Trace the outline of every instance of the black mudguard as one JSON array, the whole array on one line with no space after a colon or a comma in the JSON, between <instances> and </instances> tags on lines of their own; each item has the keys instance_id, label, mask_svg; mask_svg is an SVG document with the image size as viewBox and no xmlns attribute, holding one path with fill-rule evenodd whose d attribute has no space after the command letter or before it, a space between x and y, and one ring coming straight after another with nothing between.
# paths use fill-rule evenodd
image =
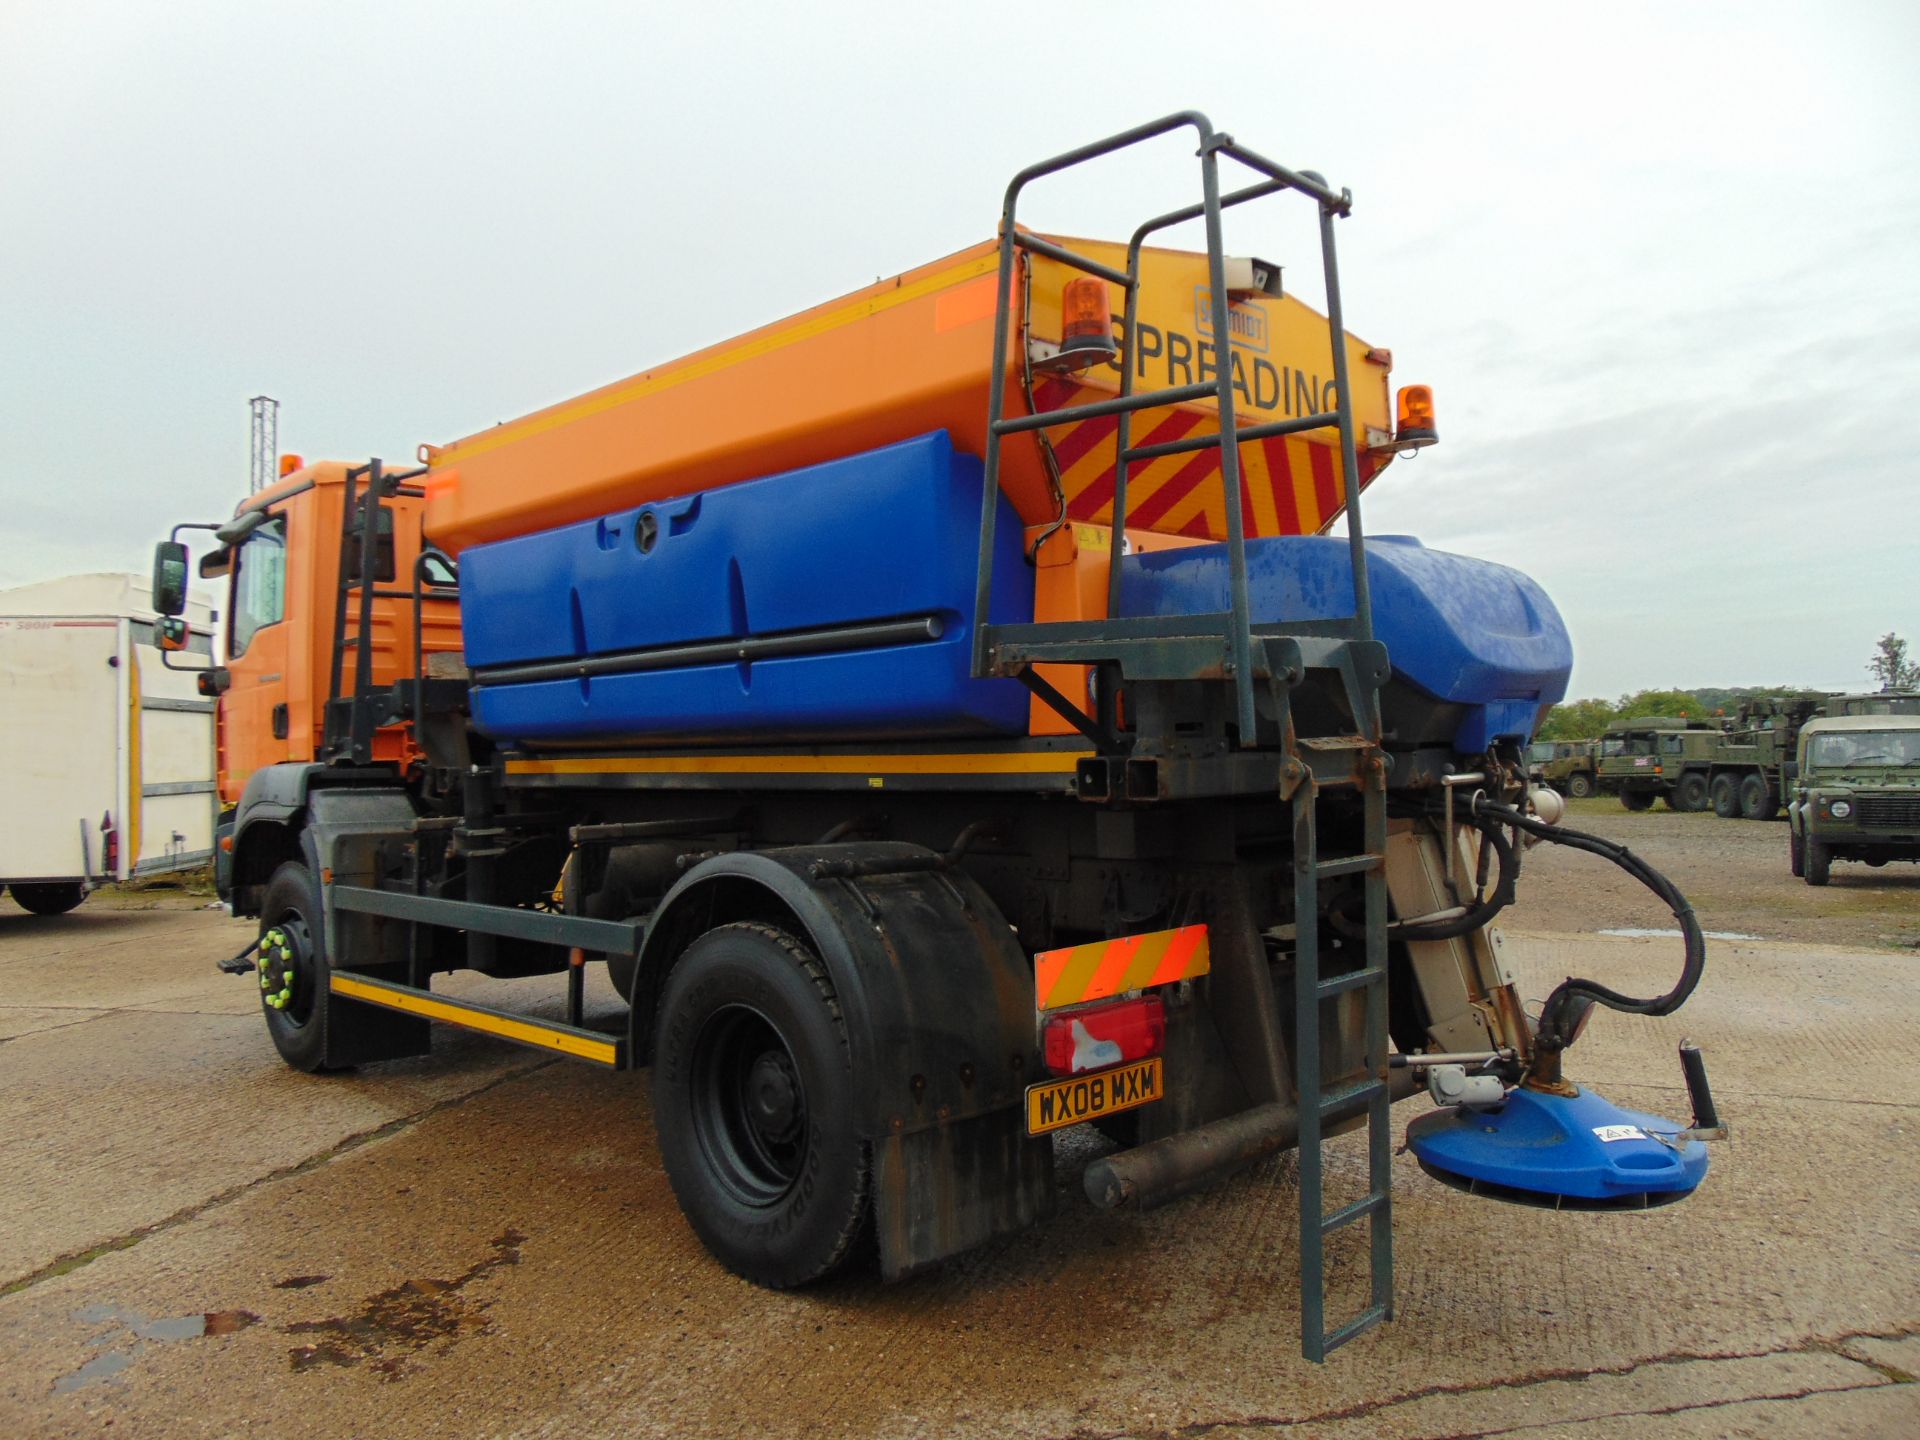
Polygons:
<instances>
[{"instance_id":1,"label":"black mudguard","mask_svg":"<svg viewBox=\"0 0 1920 1440\"><path fill-rule=\"evenodd\" d=\"M1024 1090L1041 1076L1031 965L1005 918L977 883L924 848L887 841L718 854L691 868L656 909L640 958L630 1041L634 1055L649 1050L655 1002L667 973L687 944L711 927L747 918L797 926L827 965L847 1024L865 1132L873 1153L875 1217L883 1276L892 1280L1047 1217L1054 1205L1051 1140L1026 1136Z\"/></svg>"}]
</instances>

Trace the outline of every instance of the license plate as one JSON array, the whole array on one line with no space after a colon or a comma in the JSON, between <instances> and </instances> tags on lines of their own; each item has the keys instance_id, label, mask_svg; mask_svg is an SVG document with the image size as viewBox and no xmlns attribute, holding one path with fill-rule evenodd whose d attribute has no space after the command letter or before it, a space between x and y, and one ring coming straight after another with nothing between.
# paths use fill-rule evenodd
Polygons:
<instances>
[{"instance_id":1,"label":"license plate","mask_svg":"<svg viewBox=\"0 0 1920 1440\"><path fill-rule=\"evenodd\" d=\"M1033 1085L1026 1090L1028 1135L1037 1135L1153 1102L1163 1098L1163 1058L1154 1057L1122 1066Z\"/></svg>"}]
</instances>

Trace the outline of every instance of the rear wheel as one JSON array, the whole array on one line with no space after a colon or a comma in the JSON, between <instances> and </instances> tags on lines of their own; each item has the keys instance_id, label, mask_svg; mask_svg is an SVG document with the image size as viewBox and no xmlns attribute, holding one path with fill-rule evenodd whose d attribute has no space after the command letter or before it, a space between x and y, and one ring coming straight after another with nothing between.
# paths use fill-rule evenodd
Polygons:
<instances>
[{"instance_id":1,"label":"rear wheel","mask_svg":"<svg viewBox=\"0 0 1920 1440\"><path fill-rule=\"evenodd\" d=\"M1771 820L1778 815L1778 797L1760 774L1749 774L1741 784L1740 793L1740 811L1748 820L1763 821Z\"/></svg>"},{"instance_id":2,"label":"rear wheel","mask_svg":"<svg viewBox=\"0 0 1920 1440\"><path fill-rule=\"evenodd\" d=\"M1816 838L1808 835L1804 841L1804 878L1810 886L1826 886L1830 880L1831 852L1828 846Z\"/></svg>"},{"instance_id":3,"label":"rear wheel","mask_svg":"<svg viewBox=\"0 0 1920 1440\"><path fill-rule=\"evenodd\" d=\"M1739 783L1737 777L1730 773L1722 773L1714 778L1711 791L1713 808L1717 817L1725 819L1739 818L1741 813Z\"/></svg>"},{"instance_id":4,"label":"rear wheel","mask_svg":"<svg viewBox=\"0 0 1920 1440\"><path fill-rule=\"evenodd\" d=\"M1790 872L1794 878L1803 878L1805 871L1805 858L1803 840L1797 832L1790 831L1789 850Z\"/></svg>"},{"instance_id":5,"label":"rear wheel","mask_svg":"<svg viewBox=\"0 0 1920 1440\"><path fill-rule=\"evenodd\" d=\"M256 961L263 1008L271 1040L284 1061L293 1068L313 1074L324 1070L326 1003L330 972L325 950L322 903L318 883L305 863L286 862L275 871L268 884L261 909L261 941Z\"/></svg>"},{"instance_id":6,"label":"rear wheel","mask_svg":"<svg viewBox=\"0 0 1920 1440\"><path fill-rule=\"evenodd\" d=\"M14 883L10 888L16 903L31 913L46 916L63 914L77 907L85 897L84 887L79 883Z\"/></svg>"},{"instance_id":7,"label":"rear wheel","mask_svg":"<svg viewBox=\"0 0 1920 1440\"><path fill-rule=\"evenodd\" d=\"M1641 812L1651 809L1657 797L1654 792L1641 790L1624 790L1621 794L1622 805L1629 811Z\"/></svg>"},{"instance_id":8,"label":"rear wheel","mask_svg":"<svg viewBox=\"0 0 1920 1440\"><path fill-rule=\"evenodd\" d=\"M1685 813L1699 813L1708 807L1708 781L1705 774L1698 772L1688 772L1680 779L1671 795L1672 808Z\"/></svg>"},{"instance_id":9,"label":"rear wheel","mask_svg":"<svg viewBox=\"0 0 1920 1440\"><path fill-rule=\"evenodd\" d=\"M1596 794L1595 782L1591 775L1584 773L1575 773L1568 780L1568 792L1572 798L1586 799Z\"/></svg>"},{"instance_id":10,"label":"rear wheel","mask_svg":"<svg viewBox=\"0 0 1920 1440\"><path fill-rule=\"evenodd\" d=\"M709 1251L736 1273L765 1286L786 1289L822 1278L843 1264L862 1230L868 1209L868 1154L854 1118L859 1102L846 1023L825 966L807 945L782 929L755 923L722 926L695 940L668 977L656 1029L653 1089L656 1124L663 1161L682 1211Z\"/></svg>"}]
</instances>

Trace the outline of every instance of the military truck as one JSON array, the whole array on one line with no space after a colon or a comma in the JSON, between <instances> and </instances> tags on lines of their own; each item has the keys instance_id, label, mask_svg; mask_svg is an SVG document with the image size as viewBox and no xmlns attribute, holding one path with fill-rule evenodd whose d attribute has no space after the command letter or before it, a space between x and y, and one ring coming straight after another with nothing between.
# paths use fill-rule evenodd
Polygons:
<instances>
[{"instance_id":1,"label":"military truck","mask_svg":"<svg viewBox=\"0 0 1920 1440\"><path fill-rule=\"evenodd\" d=\"M1602 793L1617 794L1627 810L1644 811L1664 797L1672 810L1691 813L1706 809L1709 802L1711 766L1721 731L1708 721L1683 717L1638 717L1611 722L1600 742L1596 780Z\"/></svg>"},{"instance_id":2,"label":"military truck","mask_svg":"<svg viewBox=\"0 0 1920 1440\"><path fill-rule=\"evenodd\" d=\"M1720 818L1775 819L1780 813L1781 802L1793 791L1798 741L1802 727L1813 718L1865 715L1920 715L1920 692L1893 690L1868 693L1838 694L1809 693L1794 697L1751 700L1741 704L1711 762L1709 780L1712 809Z\"/></svg>"},{"instance_id":3,"label":"military truck","mask_svg":"<svg viewBox=\"0 0 1920 1440\"><path fill-rule=\"evenodd\" d=\"M1726 732L1720 737L1710 764L1709 789L1712 809L1719 818L1774 819L1779 815L1782 797L1788 792L1801 726L1822 712L1823 696L1812 694L1797 697L1748 700L1739 706Z\"/></svg>"},{"instance_id":4,"label":"military truck","mask_svg":"<svg viewBox=\"0 0 1920 1440\"><path fill-rule=\"evenodd\" d=\"M1920 713L1841 715L1811 719L1800 731L1794 792L1789 807L1791 872L1813 886L1827 885L1834 859L1857 860L1876 869L1893 859L1920 860Z\"/></svg>"},{"instance_id":5,"label":"military truck","mask_svg":"<svg viewBox=\"0 0 1920 1440\"><path fill-rule=\"evenodd\" d=\"M1599 742L1594 740L1538 741L1529 746L1528 760L1539 782L1574 798L1587 798L1600 793L1595 766Z\"/></svg>"}]
</instances>

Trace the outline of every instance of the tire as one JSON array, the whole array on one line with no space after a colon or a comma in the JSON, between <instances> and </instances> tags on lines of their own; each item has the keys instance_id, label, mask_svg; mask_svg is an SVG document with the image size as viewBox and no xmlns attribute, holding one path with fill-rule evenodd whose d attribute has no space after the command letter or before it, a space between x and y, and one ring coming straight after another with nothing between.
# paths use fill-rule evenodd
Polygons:
<instances>
[{"instance_id":1,"label":"tire","mask_svg":"<svg viewBox=\"0 0 1920 1440\"><path fill-rule=\"evenodd\" d=\"M1593 777L1584 773L1575 773L1569 778L1567 787L1570 798L1583 799L1593 796L1596 792L1596 786Z\"/></svg>"},{"instance_id":2,"label":"tire","mask_svg":"<svg viewBox=\"0 0 1920 1440\"><path fill-rule=\"evenodd\" d=\"M1816 838L1809 836L1804 839L1803 860L1805 881L1811 886L1826 886L1830 881L1831 853L1829 847Z\"/></svg>"},{"instance_id":3,"label":"tire","mask_svg":"<svg viewBox=\"0 0 1920 1440\"><path fill-rule=\"evenodd\" d=\"M261 945L257 955L263 1013L276 1051L291 1068L308 1073L323 1073L328 1009L326 1003L331 969L326 958L321 891L310 869L301 862L286 862L275 871L265 891L260 914Z\"/></svg>"},{"instance_id":4,"label":"tire","mask_svg":"<svg viewBox=\"0 0 1920 1440\"><path fill-rule=\"evenodd\" d=\"M1625 809L1634 812L1643 812L1651 809L1657 797L1655 793L1650 791L1622 790L1621 801Z\"/></svg>"},{"instance_id":5,"label":"tire","mask_svg":"<svg viewBox=\"0 0 1920 1440\"><path fill-rule=\"evenodd\" d=\"M1712 807L1717 817L1724 819L1738 819L1741 814L1739 781L1732 773L1723 773L1714 778L1711 791Z\"/></svg>"},{"instance_id":6,"label":"tire","mask_svg":"<svg viewBox=\"0 0 1920 1440\"><path fill-rule=\"evenodd\" d=\"M783 930L760 923L738 923L708 931L690 946L668 976L656 1023L653 1087L655 1119L664 1166L681 1209L709 1251L733 1272L769 1288L790 1288L822 1279L845 1263L866 1225L870 1158L854 1118L862 1088L856 1083L846 1022L824 964L805 943Z\"/></svg>"},{"instance_id":7,"label":"tire","mask_svg":"<svg viewBox=\"0 0 1920 1440\"><path fill-rule=\"evenodd\" d=\"M1705 774L1695 771L1690 771L1683 775L1669 796L1671 807L1684 813L1698 813L1707 810L1709 802L1708 780Z\"/></svg>"},{"instance_id":8,"label":"tire","mask_svg":"<svg viewBox=\"0 0 1920 1440\"><path fill-rule=\"evenodd\" d=\"M13 883L10 888L16 903L29 912L40 916L54 916L66 913L77 907L85 897L85 889L79 882L65 883Z\"/></svg>"},{"instance_id":9,"label":"tire","mask_svg":"<svg viewBox=\"0 0 1920 1440\"><path fill-rule=\"evenodd\" d=\"M1750 774L1742 781L1740 789L1740 807L1742 815L1748 820L1767 821L1774 819L1778 813L1778 797L1760 774Z\"/></svg>"},{"instance_id":10,"label":"tire","mask_svg":"<svg viewBox=\"0 0 1920 1440\"><path fill-rule=\"evenodd\" d=\"M1804 847L1801 836L1796 832L1790 830L1789 841L1789 858L1791 875L1796 878L1804 878L1805 868L1805 860Z\"/></svg>"}]
</instances>

